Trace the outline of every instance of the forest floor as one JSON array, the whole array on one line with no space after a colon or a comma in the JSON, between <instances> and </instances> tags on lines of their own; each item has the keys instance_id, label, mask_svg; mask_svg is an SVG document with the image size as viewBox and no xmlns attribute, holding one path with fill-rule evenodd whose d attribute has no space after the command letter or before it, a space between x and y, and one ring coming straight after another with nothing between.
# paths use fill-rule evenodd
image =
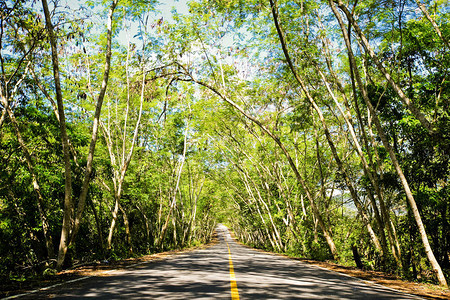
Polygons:
<instances>
[{"instance_id":1,"label":"forest floor","mask_svg":"<svg viewBox=\"0 0 450 300\"><path fill-rule=\"evenodd\" d=\"M26 293L32 290L40 289L73 280L89 276L106 276L113 270L123 269L151 261L162 260L169 256L207 247L211 246L217 243L217 239L213 239L209 244L180 250L174 250L140 257L108 262L99 262L83 265L69 270L65 270L53 276L42 277L19 282L20 281L0 282L0 298ZM352 267L346 267L330 262L323 262L306 259L288 257L302 262L355 277L359 278L368 284L377 284L385 286L411 294L420 296L426 299L450 299L450 289L443 289L436 285L406 281L385 273L373 271L362 270ZM276 253L271 253L275 255L288 256ZM257 250L263 252L270 253L262 250Z\"/></svg>"},{"instance_id":2,"label":"forest floor","mask_svg":"<svg viewBox=\"0 0 450 300\"><path fill-rule=\"evenodd\" d=\"M425 283L420 283L403 280L393 275L390 275L382 272L363 270L358 269L354 267L349 267L343 266L330 262L324 262L305 259L295 258L294 259L313 265L361 279L368 284L377 284L381 285L410 294L417 295L426 299L450 299L450 290L442 288L436 285Z\"/></svg>"}]
</instances>

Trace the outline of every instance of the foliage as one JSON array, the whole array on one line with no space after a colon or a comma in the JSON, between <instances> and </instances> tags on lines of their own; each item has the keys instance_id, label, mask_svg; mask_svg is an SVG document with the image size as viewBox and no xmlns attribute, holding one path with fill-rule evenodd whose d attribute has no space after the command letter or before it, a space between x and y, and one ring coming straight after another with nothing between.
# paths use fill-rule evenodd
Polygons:
<instances>
[{"instance_id":1,"label":"foliage","mask_svg":"<svg viewBox=\"0 0 450 300\"><path fill-rule=\"evenodd\" d=\"M340 0L338 15L333 13L330 1L189 1L187 14L173 12L172 17L158 15L156 1L120 1L113 16L111 69L100 119L100 127L86 202L79 231L70 245L65 267L81 262L134 256L209 242L217 223L226 223L240 240L254 247L320 260L334 259L345 265L354 265L356 248L366 269L391 271L411 279L432 280L431 269L413 206L407 200L407 181L438 263L448 275L450 268L450 214L449 193L450 159L449 12L443 1L436 1L429 9L440 30L440 34L413 1L358 1L347 8L356 21L352 23ZM32 0L1 3L1 24L0 219L0 278L18 279L35 274L52 275L63 221L65 187L63 154L48 33L40 6ZM70 150L73 208L75 214L84 179L92 133L93 117L103 79L107 36L104 23L112 1L87 1L78 8L61 8L56 0L52 20L58 41L59 64ZM340 15L351 36L346 45L344 32L337 27ZM406 176L400 180L399 168Z\"/></svg>"}]
</instances>

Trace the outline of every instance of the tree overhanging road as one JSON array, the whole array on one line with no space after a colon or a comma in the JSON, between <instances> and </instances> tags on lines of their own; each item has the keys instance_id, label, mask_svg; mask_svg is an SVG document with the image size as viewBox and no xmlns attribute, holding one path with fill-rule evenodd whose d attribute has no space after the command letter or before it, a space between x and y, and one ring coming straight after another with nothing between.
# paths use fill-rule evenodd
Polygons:
<instances>
[{"instance_id":1,"label":"tree overhanging road","mask_svg":"<svg viewBox=\"0 0 450 300\"><path fill-rule=\"evenodd\" d=\"M142 264L131 269L114 271L105 276L95 277L24 296L23 299L51 298L56 299L79 298L118 299L239 299L421 299L418 297L409 295L377 285L366 284L360 280L283 257L259 252L240 245L233 240L225 226L219 226L217 230L219 243L206 249L198 250L173 256L165 260ZM231 283L230 268L232 262L236 282L235 291Z\"/></svg>"},{"instance_id":2,"label":"tree overhanging road","mask_svg":"<svg viewBox=\"0 0 450 300\"><path fill-rule=\"evenodd\" d=\"M113 258L130 261L164 249L188 248L209 241L219 219L231 226L242 242L281 253L286 249L297 249L302 257L333 259L339 265L353 264L353 254L374 271L365 273L395 274L398 288L420 295L449 299L450 249L450 100L450 13L448 1L345 1L339 0L305 1L274 0L256 1L169 0L161 1L92 0L66 1L33 0L0 1L0 295L8 295L82 274L81 264ZM228 264L231 295L246 294L246 272L253 266L237 252L235 269ZM92 263L88 267L113 269L117 265ZM222 249L230 262L231 251L228 246ZM278 280L267 281L267 290Z\"/></svg>"}]
</instances>

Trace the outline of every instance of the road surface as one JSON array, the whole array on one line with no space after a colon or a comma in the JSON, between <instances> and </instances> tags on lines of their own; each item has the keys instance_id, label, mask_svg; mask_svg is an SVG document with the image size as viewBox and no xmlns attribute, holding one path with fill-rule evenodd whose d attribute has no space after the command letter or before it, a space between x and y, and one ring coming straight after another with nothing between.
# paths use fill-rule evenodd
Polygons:
<instances>
[{"instance_id":1,"label":"road surface","mask_svg":"<svg viewBox=\"0 0 450 300\"><path fill-rule=\"evenodd\" d=\"M40 292L34 293L24 297L30 299L50 298L55 299L78 299L83 298L112 299L298 299L421 299L419 298L373 284L366 284L360 280L283 257L259 252L240 245L233 241L226 227L218 226L219 243L209 248L175 255L161 261L150 262L128 269L111 272L106 276L93 277Z\"/></svg>"}]
</instances>

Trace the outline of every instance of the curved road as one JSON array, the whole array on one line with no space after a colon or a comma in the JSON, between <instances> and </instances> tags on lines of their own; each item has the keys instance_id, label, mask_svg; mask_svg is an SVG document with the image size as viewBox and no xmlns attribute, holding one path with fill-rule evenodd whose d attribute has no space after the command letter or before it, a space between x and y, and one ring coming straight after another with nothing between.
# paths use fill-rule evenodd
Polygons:
<instances>
[{"instance_id":1,"label":"curved road","mask_svg":"<svg viewBox=\"0 0 450 300\"><path fill-rule=\"evenodd\" d=\"M161 261L149 262L129 269L113 271L106 276L94 277L60 286L56 288L31 294L23 298L32 299L47 298L58 299L76 298L119 299L253 299L410 299L421 299L377 285L368 285L359 280L335 272L329 271L276 255L262 253L242 246L233 241L226 226L219 226L217 230L220 243L206 249L175 255Z\"/></svg>"}]
</instances>

